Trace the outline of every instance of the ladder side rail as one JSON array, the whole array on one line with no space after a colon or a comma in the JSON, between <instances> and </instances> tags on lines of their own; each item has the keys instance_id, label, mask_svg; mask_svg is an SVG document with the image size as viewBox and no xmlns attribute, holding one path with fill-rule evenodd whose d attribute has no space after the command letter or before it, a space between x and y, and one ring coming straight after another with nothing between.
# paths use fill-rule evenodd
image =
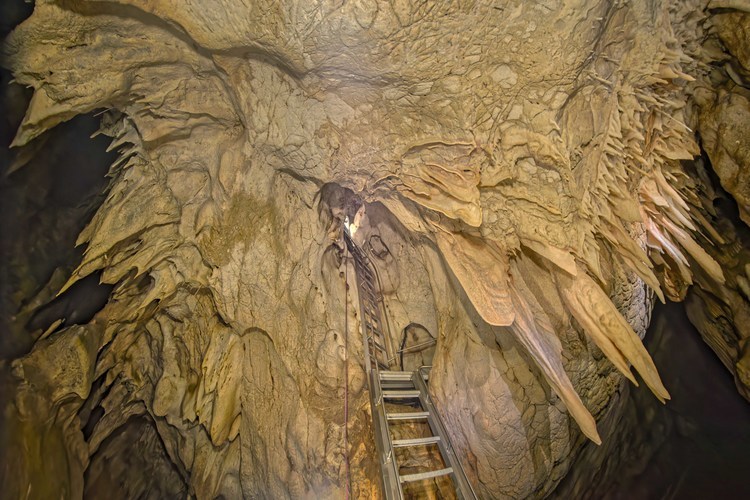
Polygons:
<instances>
[{"instance_id":1,"label":"ladder side rail","mask_svg":"<svg viewBox=\"0 0 750 500\"><path fill-rule=\"evenodd\" d=\"M362 299L364 294L360 288L360 302L362 306L362 320L366 328L365 335L365 340L368 344L368 348L373 361L378 365L376 369L379 373L381 363L386 366L388 365L387 352L384 345L382 333L379 326L380 318L376 303L369 299Z\"/></svg>"},{"instance_id":2,"label":"ladder side rail","mask_svg":"<svg viewBox=\"0 0 750 500\"><path fill-rule=\"evenodd\" d=\"M378 299L382 308L383 315L385 316L385 323L387 334L383 335L384 339L384 345L386 349L386 355L388 359L388 364L390 367L392 359L394 362L397 356L396 348L391 344L392 340L392 330L386 314L385 298L382 292L383 289L382 282L378 268L372 260L365 254L366 258L374 272L377 282L377 286L381 293L379 295Z\"/></svg>"},{"instance_id":3,"label":"ladder side rail","mask_svg":"<svg viewBox=\"0 0 750 500\"><path fill-rule=\"evenodd\" d=\"M383 494L387 500L403 500L403 495L401 487L399 474L385 411L385 401L383 400L377 359L372 363L368 339L368 331L365 307L365 300L362 300L363 281L364 277L359 263L355 252L359 250L344 229L344 237L348 248L354 259L354 263L360 309L360 322L364 341L363 346L370 399L371 412L374 436L380 462Z\"/></svg>"},{"instance_id":4,"label":"ladder side rail","mask_svg":"<svg viewBox=\"0 0 750 500\"><path fill-rule=\"evenodd\" d=\"M361 271L357 273L360 293L360 303L362 304L363 314L362 319L368 323L370 331L366 333L365 340L368 342L379 343L385 351L381 351L372 345L370 351L374 359L380 364L382 356L386 359L381 363L390 367L390 360L387 339L382 330L383 316L381 308L377 296L378 284L374 282L373 277L377 275L368 270L375 268L365 254L362 259L356 262L355 270ZM350 244L359 251L361 252L352 241ZM365 298L364 302L361 297ZM377 369L379 371L379 365Z\"/></svg>"},{"instance_id":5,"label":"ladder side rail","mask_svg":"<svg viewBox=\"0 0 750 500\"><path fill-rule=\"evenodd\" d=\"M380 393L380 387L377 372L372 369L368 376L368 382L371 389L370 394L370 401L375 442L380 462L383 496L388 500L403 500L403 495L400 484L399 472L386 416L384 399L380 396L376 397L372 388L377 387Z\"/></svg>"},{"instance_id":6,"label":"ladder side rail","mask_svg":"<svg viewBox=\"0 0 750 500\"><path fill-rule=\"evenodd\" d=\"M351 252L356 255L357 259L361 261L367 272L375 277L376 282L371 283L373 289L377 289L380 293L375 294L375 301L376 311L384 313L379 315L378 322L382 325L381 319L385 314L385 301L382 292L382 282L379 271L377 267L364 250L355 243L345 229L343 229L345 241ZM387 332L382 332L383 344L386 350L386 356L387 360L386 364L390 366L392 361L396 359L396 350L391 344L391 339L392 333L390 324L386 316L385 325Z\"/></svg>"},{"instance_id":7,"label":"ladder side rail","mask_svg":"<svg viewBox=\"0 0 750 500\"><path fill-rule=\"evenodd\" d=\"M441 438L437 444L444 459L447 467L452 467L453 471L452 475L455 483L455 487L459 497L465 500L476 500L476 495L453 448L448 434L433 403L422 373L424 366L414 373L412 378L415 386L420 392L420 402L425 410L429 412L428 421L433 433Z\"/></svg>"},{"instance_id":8,"label":"ladder side rail","mask_svg":"<svg viewBox=\"0 0 750 500\"><path fill-rule=\"evenodd\" d=\"M365 341L363 344L364 356L366 361L365 366L368 377L369 377L371 369L370 365L371 355L368 341L367 343L368 331L368 325L366 317L366 310L365 301L363 300L361 295L362 291L360 274L357 269L357 265L355 263L355 272L357 284L358 300L360 308L360 323L363 336ZM374 392L374 388L371 387L371 392Z\"/></svg>"},{"instance_id":9,"label":"ladder side rail","mask_svg":"<svg viewBox=\"0 0 750 500\"><path fill-rule=\"evenodd\" d=\"M343 237L348 250L353 258L357 286L358 298L360 309L360 323L364 341L363 346L365 361L365 367L369 382L372 366L370 348L368 339L369 337L366 300L367 292L365 288L365 282L366 278L363 276L362 267L364 261L362 253L358 246L354 243L346 228L342 228ZM374 386L370 383L370 395L376 397L375 401L382 399L380 392L379 377L378 378L378 383ZM377 371L377 357L375 364Z\"/></svg>"},{"instance_id":10,"label":"ladder side rail","mask_svg":"<svg viewBox=\"0 0 750 500\"><path fill-rule=\"evenodd\" d=\"M378 353L370 344L378 333L366 316L366 309L369 304L371 310L377 312L377 302L361 298L365 295L360 295L360 311L363 334L364 346L372 415L374 429L381 459L381 467L384 471L384 479L388 484L384 483L384 491L387 498L401 498L400 487L396 487L399 496L394 496L394 486L399 485L398 471L393 451L393 446L386 415L382 387L380 381L380 371ZM362 262L355 264L355 273L358 284L358 291L362 293L364 281L369 281L361 271Z\"/></svg>"}]
</instances>

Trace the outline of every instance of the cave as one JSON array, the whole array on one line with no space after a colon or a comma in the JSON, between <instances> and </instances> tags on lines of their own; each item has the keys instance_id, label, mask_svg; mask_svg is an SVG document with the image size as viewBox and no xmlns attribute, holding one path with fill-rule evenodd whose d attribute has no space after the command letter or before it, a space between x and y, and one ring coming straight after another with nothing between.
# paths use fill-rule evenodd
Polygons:
<instances>
[{"instance_id":1,"label":"cave","mask_svg":"<svg viewBox=\"0 0 750 500\"><path fill-rule=\"evenodd\" d=\"M750 498L750 422L750 2L744 0L473 0L446 2L300 0L10 0L0 4L0 407L0 481L5 499L461 498Z\"/></svg>"}]
</instances>

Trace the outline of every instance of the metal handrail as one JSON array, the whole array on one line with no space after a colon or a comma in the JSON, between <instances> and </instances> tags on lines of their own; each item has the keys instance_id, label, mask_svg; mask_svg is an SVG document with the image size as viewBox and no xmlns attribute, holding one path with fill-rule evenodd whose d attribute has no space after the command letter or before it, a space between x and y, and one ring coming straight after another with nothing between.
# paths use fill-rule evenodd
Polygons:
<instances>
[{"instance_id":1,"label":"metal handrail","mask_svg":"<svg viewBox=\"0 0 750 500\"><path fill-rule=\"evenodd\" d=\"M431 339L426 341L404 348L400 349L395 352L400 353L408 353L414 351L414 350L425 346L432 345L437 343L437 339Z\"/></svg>"},{"instance_id":2,"label":"metal handrail","mask_svg":"<svg viewBox=\"0 0 750 500\"><path fill-rule=\"evenodd\" d=\"M429 412L438 427L438 434L445 436L446 438L439 446L443 446L451 461L458 465L454 470L454 478L462 486L457 490L467 492L471 499L477 499L476 494L470 482L466 476L457 454L456 453L441 417L440 414L434 406L431 395L429 393L428 386L425 380L429 379L429 372L432 368L432 365L423 365L416 370L419 376L415 381L415 386L419 388L421 384L428 399L427 403L429 407L433 407L434 411Z\"/></svg>"}]
</instances>

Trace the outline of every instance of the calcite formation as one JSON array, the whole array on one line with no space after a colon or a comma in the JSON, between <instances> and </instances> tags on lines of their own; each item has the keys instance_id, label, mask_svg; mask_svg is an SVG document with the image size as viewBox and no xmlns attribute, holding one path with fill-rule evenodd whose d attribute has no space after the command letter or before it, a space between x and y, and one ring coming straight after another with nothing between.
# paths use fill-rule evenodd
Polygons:
<instances>
[{"instance_id":1,"label":"calcite formation","mask_svg":"<svg viewBox=\"0 0 750 500\"><path fill-rule=\"evenodd\" d=\"M544 496L559 482L585 437L600 443L596 423L625 377L637 384L631 366L660 401L670 397L642 343L653 298L679 300L702 301L703 333L748 395L750 367L747 249L741 238L716 229L715 195L704 166L691 163L704 150L720 182L748 223L748 73L748 2L551 0L539 2L267 1L191 0L39 1L32 15L4 41L3 60L19 83L35 90L12 146L30 149L45 132L79 114L103 111L100 129L120 156L110 167L107 197L77 240L86 252L59 292L97 271L114 288L107 304L90 323L45 332L29 354L13 362L14 401L22 431L10 437L23 451L8 486L24 492L37 476L54 474L71 498L108 489L103 463L119 460L113 450L141 449L165 478L161 485L135 481L142 490L204 498L344 497L377 495L379 478L372 444L358 321L346 278L353 274L339 235L344 219L360 213L358 235L379 267L393 347L428 344L432 391L478 495L488 498ZM42 461L36 453L43 446L54 451ZM121 432L146 436L128 441ZM727 325L711 326L719 315Z\"/></svg>"}]
</instances>

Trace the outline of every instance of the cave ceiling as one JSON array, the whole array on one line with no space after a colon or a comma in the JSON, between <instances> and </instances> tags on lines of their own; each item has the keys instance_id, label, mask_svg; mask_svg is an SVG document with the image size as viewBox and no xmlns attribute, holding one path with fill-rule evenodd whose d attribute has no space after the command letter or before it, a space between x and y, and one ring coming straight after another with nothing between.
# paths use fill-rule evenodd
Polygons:
<instances>
[{"instance_id":1,"label":"cave ceiling","mask_svg":"<svg viewBox=\"0 0 750 500\"><path fill-rule=\"evenodd\" d=\"M163 493L200 497L342 497L349 459L355 497L378 491L356 309L347 288L341 224L360 210L360 241L371 248L381 274L394 346L412 338L437 341L425 362L433 364L431 388L479 497L543 497L558 483L585 440L602 442L596 425L627 377L664 402L671 397L642 342L654 299L694 303L691 319L734 377L740 394L750 397L750 267L745 234L750 217L750 91L750 2L553 0L485 2L145 0L36 2L33 13L3 43L3 65L34 94L12 144L18 151L33 150L48 132L79 115L100 113L100 130L118 156L109 169L107 194L76 242L84 252L76 270L47 283L47 293L64 292L93 273L112 288L106 306L88 323L38 330L32 351L14 361L15 405L26 432L55 443L59 457L18 465L18 482L66 463L64 483L71 497L83 495L84 473L101 446L124 446L122 428L158 438L183 488ZM719 222L714 201L721 195L737 205L735 226ZM148 456L154 437L132 442ZM101 413L85 433L80 430L95 408ZM341 403L346 393L351 411L346 422Z\"/></svg>"}]
</instances>

